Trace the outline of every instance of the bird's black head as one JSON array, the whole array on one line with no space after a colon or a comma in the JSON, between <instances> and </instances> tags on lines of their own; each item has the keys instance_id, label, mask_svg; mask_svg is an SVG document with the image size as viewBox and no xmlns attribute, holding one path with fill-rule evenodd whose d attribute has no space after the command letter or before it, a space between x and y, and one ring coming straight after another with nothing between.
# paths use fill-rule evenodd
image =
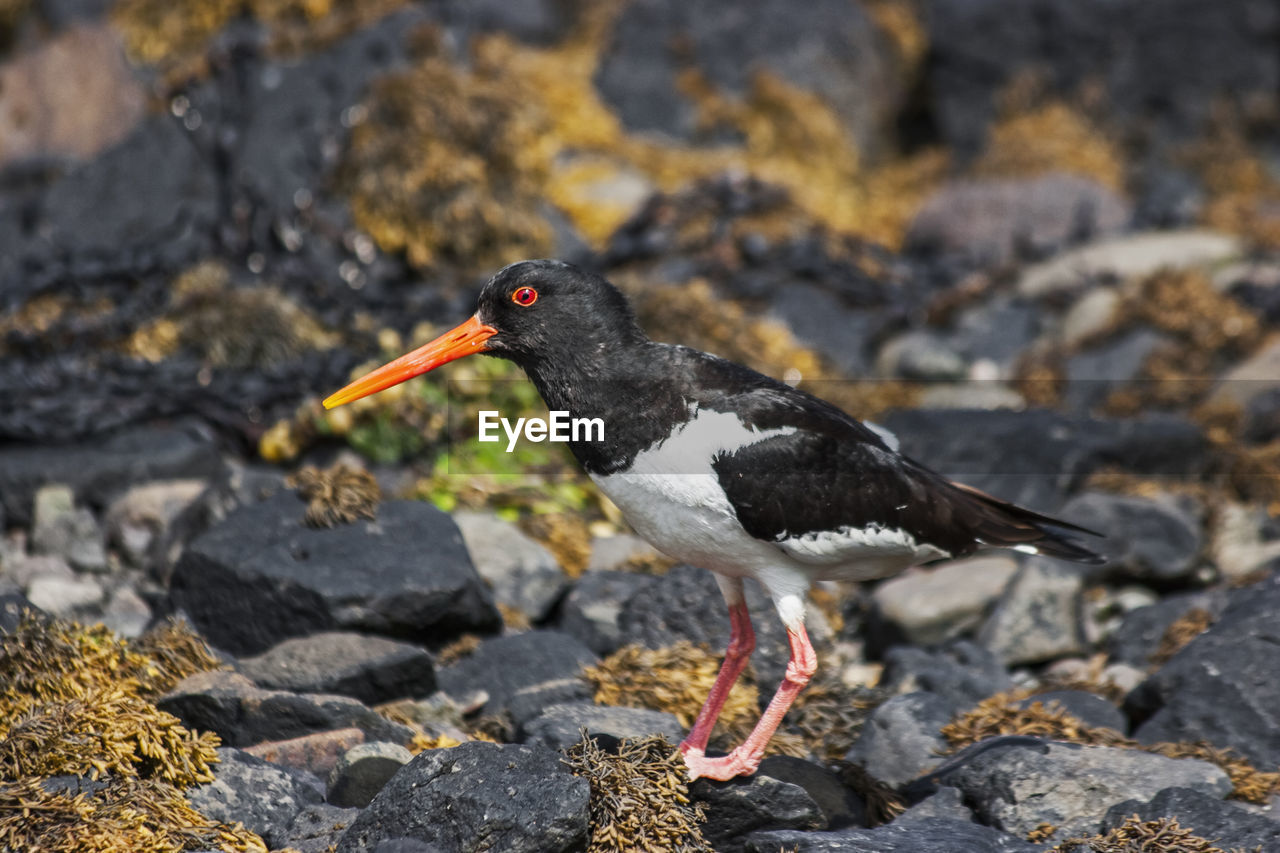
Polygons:
<instances>
[{"instance_id":1,"label":"bird's black head","mask_svg":"<svg viewBox=\"0 0 1280 853\"><path fill-rule=\"evenodd\" d=\"M608 352L645 340L626 298L608 280L557 260L531 260L513 264L498 272L484 287L478 300L477 320L497 331L485 343L485 353L507 358L528 369L547 364L566 365L604 358Z\"/></svg>"},{"instance_id":2,"label":"bird's black head","mask_svg":"<svg viewBox=\"0 0 1280 853\"><path fill-rule=\"evenodd\" d=\"M326 409L367 396L463 356L481 353L507 358L522 366L545 392L547 377L556 376L564 386L579 378L599 377L612 359L631 347L646 341L624 296L605 279L556 260L518 262L503 269L483 287L476 315L427 344L361 377L324 401Z\"/></svg>"}]
</instances>

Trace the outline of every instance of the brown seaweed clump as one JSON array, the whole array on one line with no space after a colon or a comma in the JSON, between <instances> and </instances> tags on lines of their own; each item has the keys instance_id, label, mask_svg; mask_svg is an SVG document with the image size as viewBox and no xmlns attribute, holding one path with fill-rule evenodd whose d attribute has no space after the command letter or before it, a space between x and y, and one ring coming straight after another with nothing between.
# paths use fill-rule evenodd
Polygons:
<instances>
[{"instance_id":1,"label":"brown seaweed clump","mask_svg":"<svg viewBox=\"0 0 1280 853\"><path fill-rule=\"evenodd\" d=\"M1070 838L1056 846L1048 853L1228 853L1205 839L1194 834L1192 830L1181 827L1176 818L1162 818L1144 822L1136 815L1132 815L1123 824L1106 833L1086 838Z\"/></svg>"},{"instance_id":2,"label":"brown seaweed clump","mask_svg":"<svg viewBox=\"0 0 1280 853\"><path fill-rule=\"evenodd\" d=\"M305 466L287 480L287 484L296 489L300 497L307 502L304 518L306 524L312 527L333 527L339 524L348 524L360 518L375 519L382 492L377 481L368 471L339 462L327 469L322 470L314 466Z\"/></svg>"},{"instance_id":3,"label":"brown seaweed clump","mask_svg":"<svg viewBox=\"0 0 1280 853\"><path fill-rule=\"evenodd\" d=\"M1145 745L1112 729L1088 725L1055 703L1032 702L1024 708L1021 703L1034 695L1035 690L1025 688L999 693L989 697L942 728L941 733L955 750L992 737L1007 735L1028 735L1083 745L1116 747L1142 750L1176 758L1195 758L1215 764L1224 770L1233 784L1232 799L1263 804L1280 789L1280 772L1267 772L1258 769L1232 750L1219 748L1203 743L1165 743Z\"/></svg>"},{"instance_id":4,"label":"brown seaweed clump","mask_svg":"<svg viewBox=\"0 0 1280 853\"><path fill-rule=\"evenodd\" d=\"M587 779L590 787L590 853L642 850L700 853L713 850L700 829L705 817L705 806L690 801L683 758L678 751L661 735L635 740L621 740L617 752L606 752L584 732L581 741L568 750L564 762L576 776Z\"/></svg>"},{"instance_id":5,"label":"brown seaweed clump","mask_svg":"<svg viewBox=\"0 0 1280 853\"><path fill-rule=\"evenodd\" d=\"M787 715L787 727L801 737L809 752L825 760L833 762L844 757L857 739L870 713L888 698L887 690L871 687L848 687L839 678L834 667L820 665L818 677L801 692Z\"/></svg>"}]
</instances>

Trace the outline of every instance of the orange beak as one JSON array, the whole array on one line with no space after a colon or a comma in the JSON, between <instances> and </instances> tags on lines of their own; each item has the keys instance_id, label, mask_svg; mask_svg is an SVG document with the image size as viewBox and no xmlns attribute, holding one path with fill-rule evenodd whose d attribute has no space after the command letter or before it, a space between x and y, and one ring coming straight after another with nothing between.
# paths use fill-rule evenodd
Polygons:
<instances>
[{"instance_id":1,"label":"orange beak","mask_svg":"<svg viewBox=\"0 0 1280 853\"><path fill-rule=\"evenodd\" d=\"M467 321L423 346L383 366L356 380L323 401L324 408L330 409L378 392L464 356L485 351L484 341L496 334L497 330L481 322L474 316Z\"/></svg>"}]
</instances>

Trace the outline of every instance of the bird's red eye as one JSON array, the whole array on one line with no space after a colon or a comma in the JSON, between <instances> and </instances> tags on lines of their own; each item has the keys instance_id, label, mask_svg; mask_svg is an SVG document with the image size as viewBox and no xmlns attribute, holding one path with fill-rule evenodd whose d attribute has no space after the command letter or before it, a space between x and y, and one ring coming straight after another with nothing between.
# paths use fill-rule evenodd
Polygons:
<instances>
[{"instance_id":1,"label":"bird's red eye","mask_svg":"<svg viewBox=\"0 0 1280 853\"><path fill-rule=\"evenodd\" d=\"M522 306L527 306L531 305L537 300L538 296L537 291L529 287L522 287L513 292L512 298L515 303Z\"/></svg>"}]
</instances>

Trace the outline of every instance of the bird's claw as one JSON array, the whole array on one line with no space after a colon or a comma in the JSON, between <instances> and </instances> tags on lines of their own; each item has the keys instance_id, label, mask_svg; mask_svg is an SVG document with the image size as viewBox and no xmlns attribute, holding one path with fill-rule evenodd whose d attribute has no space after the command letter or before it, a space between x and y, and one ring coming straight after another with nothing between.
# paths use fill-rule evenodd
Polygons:
<instances>
[{"instance_id":1,"label":"bird's claw","mask_svg":"<svg viewBox=\"0 0 1280 853\"><path fill-rule=\"evenodd\" d=\"M691 781L702 778L726 781L742 775L752 775L757 769L762 759L758 756L750 755L739 747L734 749L726 756L711 758L706 757L703 750L691 747L686 748L682 743L681 748Z\"/></svg>"}]
</instances>

